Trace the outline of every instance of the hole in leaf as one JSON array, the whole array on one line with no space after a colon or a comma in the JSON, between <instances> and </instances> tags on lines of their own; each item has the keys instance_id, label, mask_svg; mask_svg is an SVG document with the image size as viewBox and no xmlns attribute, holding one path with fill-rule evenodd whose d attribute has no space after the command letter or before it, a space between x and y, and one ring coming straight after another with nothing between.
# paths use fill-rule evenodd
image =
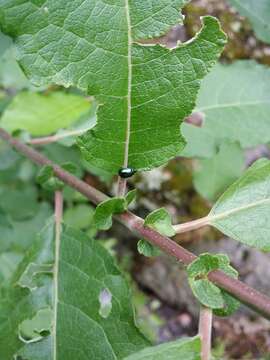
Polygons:
<instances>
[{"instance_id":1,"label":"hole in leaf","mask_svg":"<svg viewBox=\"0 0 270 360\"><path fill-rule=\"evenodd\" d=\"M99 295L99 302L100 304L99 313L101 317L106 318L109 316L112 308L112 295L110 291L106 288L101 291Z\"/></svg>"},{"instance_id":2,"label":"hole in leaf","mask_svg":"<svg viewBox=\"0 0 270 360\"><path fill-rule=\"evenodd\" d=\"M35 342L40 340L44 337L49 335L51 331L52 321L52 312L51 308L45 308L40 310L39 310L33 318L24 320L18 327L18 333L20 340L26 343L30 343Z\"/></svg>"}]
</instances>

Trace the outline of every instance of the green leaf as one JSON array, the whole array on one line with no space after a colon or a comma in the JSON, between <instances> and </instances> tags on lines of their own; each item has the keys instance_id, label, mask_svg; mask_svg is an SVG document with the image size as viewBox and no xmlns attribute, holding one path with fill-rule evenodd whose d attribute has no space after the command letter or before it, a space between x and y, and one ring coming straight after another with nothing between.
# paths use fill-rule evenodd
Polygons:
<instances>
[{"instance_id":1,"label":"green leaf","mask_svg":"<svg viewBox=\"0 0 270 360\"><path fill-rule=\"evenodd\" d=\"M147 241L143 239L142 239L138 241L137 246L138 252L143 255L147 257L152 257L159 256L161 253L159 249Z\"/></svg>"},{"instance_id":2,"label":"green leaf","mask_svg":"<svg viewBox=\"0 0 270 360\"><path fill-rule=\"evenodd\" d=\"M10 145L5 142L1 141L0 142L0 148L1 158L0 167L0 171L5 170L12 166L13 165L18 161L19 157L15 151L10 147Z\"/></svg>"},{"instance_id":3,"label":"green leaf","mask_svg":"<svg viewBox=\"0 0 270 360\"><path fill-rule=\"evenodd\" d=\"M53 167L50 165L46 165L42 167L37 175L37 177L36 179L39 184L42 185L52 178L54 175Z\"/></svg>"},{"instance_id":4,"label":"green leaf","mask_svg":"<svg viewBox=\"0 0 270 360\"><path fill-rule=\"evenodd\" d=\"M199 280L190 279L189 282L191 288L194 295L200 302L200 303L209 308L214 309L220 309L224 307L225 306L224 299L222 295L221 290L210 281L206 279L197 279Z\"/></svg>"},{"instance_id":5,"label":"green leaf","mask_svg":"<svg viewBox=\"0 0 270 360\"><path fill-rule=\"evenodd\" d=\"M89 94L95 96L99 104L97 125L78 140L85 157L91 165L116 174L121 167L129 166L138 170L149 169L163 164L180 153L185 143L179 129L180 123L193 109L201 80L214 64L221 52L226 41L226 35L221 31L218 21L211 17L205 17L203 21L204 25L200 33L191 41L172 50L158 45L148 46L137 44L140 38L152 37L165 32L177 21L176 12L186 2L182 0L133 1L123 0L110 1L92 0L67 2L63 0L48 0L42 6L38 7L31 3L24 4L22 12L20 0L5 0L0 11L0 20L2 31L16 38L20 64L32 81L39 85L53 83L67 87L72 86L87 90Z\"/></svg>"},{"instance_id":6,"label":"green leaf","mask_svg":"<svg viewBox=\"0 0 270 360\"><path fill-rule=\"evenodd\" d=\"M108 230L112 225L112 216L115 214L119 214L125 212L128 208L129 204L135 199L136 195L136 190L132 190L124 197L117 197L111 198L99 204L96 208L94 215L94 223L97 227L98 229L103 230Z\"/></svg>"},{"instance_id":7,"label":"green leaf","mask_svg":"<svg viewBox=\"0 0 270 360\"><path fill-rule=\"evenodd\" d=\"M225 139L239 142L243 148L248 148L267 143L270 141L270 124L269 120L270 104L270 98L268 95L270 91L270 69L262 65L257 64L253 61L238 61L231 65L218 65L214 69L206 78L203 82L199 93L196 110L204 114L204 120L203 127L200 129L207 142L207 133L211 145L213 142L213 138L220 143ZM201 144L203 153L205 145Z\"/></svg>"},{"instance_id":8,"label":"green leaf","mask_svg":"<svg viewBox=\"0 0 270 360\"><path fill-rule=\"evenodd\" d=\"M15 51L11 43L9 47L6 51L2 53L0 48L0 85L6 89L18 90L25 89L30 89L37 90L29 81L24 74L16 60Z\"/></svg>"},{"instance_id":9,"label":"green leaf","mask_svg":"<svg viewBox=\"0 0 270 360\"><path fill-rule=\"evenodd\" d=\"M54 171L52 166L50 165L44 165L40 170L36 178L37 183L39 184L46 190L54 192L58 190L60 190L64 188L65 184L55 176L54 175ZM77 176L79 176L78 172L78 168L72 163L66 163L61 165L62 168L66 171L76 175Z\"/></svg>"},{"instance_id":10,"label":"green leaf","mask_svg":"<svg viewBox=\"0 0 270 360\"><path fill-rule=\"evenodd\" d=\"M80 204L73 207L68 207L65 212L64 215L64 222L69 226L79 229L86 229L91 225L92 225L93 220L94 208L86 204Z\"/></svg>"},{"instance_id":11,"label":"green leaf","mask_svg":"<svg viewBox=\"0 0 270 360\"><path fill-rule=\"evenodd\" d=\"M54 227L51 220L25 256L8 287L1 288L0 307L0 357L9 360L16 354L27 360L74 359L80 360L94 358L101 359L121 359L150 345L148 341L144 338L135 325L133 315L134 311L131 304L129 285L124 279L115 264L113 257L95 240L90 239L81 232L64 227L60 242L55 244ZM44 272L45 267L53 264L56 269L54 283L50 274ZM31 289L19 279L31 279ZM29 264L36 264L36 271L29 271ZM54 248L57 244L60 250L54 253Z\"/></svg>"},{"instance_id":12,"label":"green leaf","mask_svg":"<svg viewBox=\"0 0 270 360\"><path fill-rule=\"evenodd\" d=\"M253 27L258 38L263 41L270 44L270 4L268 0L229 0L232 6L233 6L238 10L241 15L247 17L250 21Z\"/></svg>"},{"instance_id":13,"label":"green leaf","mask_svg":"<svg viewBox=\"0 0 270 360\"><path fill-rule=\"evenodd\" d=\"M190 43L173 50L169 50L159 46L144 46L133 44L131 48L128 67L129 82L124 90L126 100L119 99L112 104L100 108L97 126L79 139L79 144L85 157L91 164L104 168L113 173L117 173L118 169L126 164L137 170L148 170L163 164L180 153L184 146L185 142L179 131L180 122L190 113L193 108L200 82L202 78L210 68L222 47L221 42L225 40L224 36L218 29L218 25L214 19L209 17L204 19L204 27L200 34ZM112 108L118 119L110 119ZM117 120L122 125L115 127L113 123ZM213 55L212 60L207 56L206 52ZM162 124L166 120L166 131ZM118 111L119 106L126 111ZM108 139L107 133L111 133ZM187 55L188 61L184 60Z\"/></svg>"},{"instance_id":14,"label":"green leaf","mask_svg":"<svg viewBox=\"0 0 270 360\"><path fill-rule=\"evenodd\" d=\"M126 194L126 196L125 197L127 206L128 206L134 201L135 201L137 195L137 191L138 190L134 189L130 191Z\"/></svg>"},{"instance_id":15,"label":"green leaf","mask_svg":"<svg viewBox=\"0 0 270 360\"><path fill-rule=\"evenodd\" d=\"M183 8L183 6L190 0L170 0L172 1L162 0L152 2L152 0L144 0L143 7L138 1L130 2L130 12L132 28L131 27L132 35L133 39L146 39L151 38L158 37L168 32L172 26L178 23L183 24L183 16L179 13L179 9Z\"/></svg>"},{"instance_id":16,"label":"green leaf","mask_svg":"<svg viewBox=\"0 0 270 360\"><path fill-rule=\"evenodd\" d=\"M217 151L218 143L217 139L213 135L209 130L204 127L200 127L187 123L183 123L181 127L182 132L187 142L186 146L180 156L191 158L195 157L202 158L209 158L215 155Z\"/></svg>"},{"instance_id":17,"label":"green leaf","mask_svg":"<svg viewBox=\"0 0 270 360\"><path fill-rule=\"evenodd\" d=\"M190 338L178 340L155 346L146 348L135 354L128 356L123 360L162 360L166 359L171 360L177 360L181 359L186 360L201 360L201 342L199 337L193 337L195 338Z\"/></svg>"},{"instance_id":18,"label":"green leaf","mask_svg":"<svg viewBox=\"0 0 270 360\"><path fill-rule=\"evenodd\" d=\"M52 322L52 312L51 308L45 308L38 311L35 316L31 319L24 320L19 326L18 331L20 339L27 343L38 341L42 339L47 332L49 333L51 332Z\"/></svg>"},{"instance_id":19,"label":"green leaf","mask_svg":"<svg viewBox=\"0 0 270 360\"><path fill-rule=\"evenodd\" d=\"M43 227L46 220L52 213L51 209L49 205L45 203L41 203L34 216L28 219L16 220L10 219L11 223L10 227L5 226L1 226L1 213L0 216L0 252L10 251L21 252L25 252L31 245L35 239L36 235Z\"/></svg>"},{"instance_id":20,"label":"green leaf","mask_svg":"<svg viewBox=\"0 0 270 360\"><path fill-rule=\"evenodd\" d=\"M58 91L47 94L34 93L25 91L20 93L14 97L12 101L6 109L0 122L1 127L11 132L18 129L28 131L31 135L38 136L44 136L55 132L59 129L68 127L73 123L79 120L79 118L89 111L90 105L88 101L83 97Z\"/></svg>"},{"instance_id":21,"label":"green leaf","mask_svg":"<svg viewBox=\"0 0 270 360\"><path fill-rule=\"evenodd\" d=\"M19 263L21 262L23 255L19 253L15 252L4 252L0 254L0 275L1 287L6 282L10 280L10 279L16 270Z\"/></svg>"},{"instance_id":22,"label":"green leaf","mask_svg":"<svg viewBox=\"0 0 270 360\"><path fill-rule=\"evenodd\" d=\"M208 280L208 275L211 271L219 269L228 275L238 279L238 272L230 265L230 261L227 255L221 254L212 255L212 254L205 253L200 255L197 259L192 262L187 268L189 283L195 297L205 306L209 308L214 309L214 313L219 316L229 316L239 308L239 302L226 292L218 287Z\"/></svg>"},{"instance_id":23,"label":"green leaf","mask_svg":"<svg viewBox=\"0 0 270 360\"><path fill-rule=\"evenodd\" d=\"M267 159L260 159L253 164L244 174L241 178L229 187L225 193L221 196L212 209L208 217L209 223L214 226L228 236L250 246L258 248L266 251L270 251L270 230L269 226L270 220L270 161Z\"/></svg>"},{"instance_id":24,"label":"green leaf","mask_svg":"<svg viewBox=\"0 0 270 360\"><path fill-rule=\"evenodd\" d=\"M38 174L36 179L39 184L46 190L54 192L58 190L60 190L64 187L64 183L56 177L54 175L53 167L50 165L44 165L40 170Z\"/></svg>"},{"instance_id":25,"label":"green leaf","mask_svg":"<svg viewBox=\"0 0 270 360\"><path fill-rule=\"evenodd\" d=\"M171 218L170 214L168 212L165 208L161 208L156 210L151 213L145 218L144 225L155 229L163 235L166 236L170 236L170 237L175 235L175 231L172 225Z\"/></svg>"},{"instance_id":26,"label":"green leaf","mask_svg":"<svg viewBox=\"0 0 270 360\"><path fill-rule=\"evenodd\" d=\"M243 151L237 143L228 142L226 141L221 145L217 154L211 158L199 161L199 169L194 172L194 184L196 189L201 195L209 200L214 200L230 185L242 175L245 164L245 160Z\"/></svg>"},{"instance_id":27,"label":"green leaf","mask_svg":"<svg viewBox=\"0 0 270 360\"><path fill-rule=\"evenodd\" d=\"M8 229L12 228L11 220L7 213L0 207L0 226L1 226Z\"/></svg>"},{"instance_id":28,"label":"green leaf","mask_svg":"<svg viewBox=\"0 0 270 360\"><path fill-rule=\"evenodd\" d=\"M202 254L187 267L188 276L191 278L195 278L198 276L204 276L208 274L211 271L218 269L219 265L219 257L211 254L205 253L206 254Z\"/></svg>"},{"instance_id":29,"label":"green leaf","mask_svg":"<svg viewBox=\"0 0 270 360\"><path fill-rule=\"evenodd\" d=\"M9 37L5 35L0 31L0 59L3 53L4 54L5 51L11 46L12 42L12 41Z\"/></svg>"},{"instance_id":30,"label":"green leaf","mask_svg":"<svg viewBox=\"0 0 270 360\"><path fill-rule=\"evenodd\" d=\"M37 196L38 198L37 189L33 186L23 186L23 184L18 184L15 189L13 183L5 185L0 185L0 191L1 205L10 216L15 220L21 220L33 217L36 213L39 206Z\"/></svg>"}]
</instances>

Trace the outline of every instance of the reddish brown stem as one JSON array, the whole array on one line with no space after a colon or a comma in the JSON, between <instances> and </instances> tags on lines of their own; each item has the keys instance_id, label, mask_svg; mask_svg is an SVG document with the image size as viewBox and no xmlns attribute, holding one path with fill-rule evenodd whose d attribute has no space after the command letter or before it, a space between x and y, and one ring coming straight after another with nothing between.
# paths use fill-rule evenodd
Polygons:
<instances>
[{"instance_id":1,"label":"reddish brown stem","mask_svg":"<svg viewBox=\"0 0 270 360\"><path fill-rule=\"evenodd\" d=\"M6 141L16 149L38 165L52 165L55 175L64 182L86 196L92 203L97 204L107 199L106 195L90 186L72 175L53 163L38 152L9 135L5 130L0 129L0 137ZM145 227L143 220L130 212L126 212L115 217L133 231L137 232L139 236L144 238L181 262L186 265L190 264L197 257L167 237L163 236L155 230ZM209 279L221 288L225 290L251 308L260 313L270 320L270 298L245 284L238 280L232 278L220 271L214 271L209 274Z\"/></svg>"},{"instance_id":2,"label":"reddish brown stem","mask_svg":"<svg viewBox=\"0 0 270 360\"><path fill-rule=\"evenodd\" d=\"M118 183L117 196L120 197L124 197L126 193L127 184L127 180L122 178L119 175L118 179Z\"/></svg>"},{"instance_id":3,"label":"reddish brown stem","mask_svg":"<svg viewBox=\"0 0 270 360\"><path fill-rule=\"evenodd\" d=\"M63 196L61 191L56 191L55 194L55 228L56 238L60 238L61 231L61 227L63 214Z\"/></svg>"},{"instance_id":4,"label":"reddish brown stem","mask_svg":"<svg viewBox=\"0 0 270 360\"><path fill-rule=\"evenodd\" d=\"M54 325L53 330L54 336L52 336L54 342L55 340L56 329L57 319L57 315L58 295L58 291L59 287L58 284L59 268L60 252L61 232L63 213L63 196L61 191L56 191L55 194L55 253L54 276L54 294L53 299L54 307L54 311L53 315L54 319L53 323ZM57 348L54 343L53 349L54 347L54 358L56 358L56 348Z\"/></svg>"},{"instance_id":5,"label":"reddish brown stem","mask_svg":"<svg viewBox=\"0 0 270 360\"><path fill-rule=\"evenodd\" d=\"M199 328L199 334L201 338L201 360L210 360L211 358L211 345L212 325L213 311L210 309L201 305L200 311Z\"/></svg>"}]
</instances>

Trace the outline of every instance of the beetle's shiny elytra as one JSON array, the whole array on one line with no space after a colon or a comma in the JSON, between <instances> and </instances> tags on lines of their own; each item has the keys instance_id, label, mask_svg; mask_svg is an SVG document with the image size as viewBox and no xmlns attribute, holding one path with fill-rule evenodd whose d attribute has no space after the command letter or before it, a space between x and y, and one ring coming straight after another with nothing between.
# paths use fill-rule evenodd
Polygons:
<instances>
[{"instance_id":1,"label":"beetle's shiny elytra","mask_svg":"<svg viewBox=\"0 0 270 360\"><path fill-rule=\"evenodd\" d=\"M132 168L121 168L118 173L118 175L122 178L128 178L133 176L136 172L136 170Z\"/></svg>"}]
</instances>

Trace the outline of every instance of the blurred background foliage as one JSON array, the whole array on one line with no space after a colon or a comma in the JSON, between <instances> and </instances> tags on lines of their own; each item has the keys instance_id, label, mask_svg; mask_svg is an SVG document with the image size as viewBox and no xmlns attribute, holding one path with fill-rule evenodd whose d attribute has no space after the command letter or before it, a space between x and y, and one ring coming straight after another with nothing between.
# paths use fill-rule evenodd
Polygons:
<instances>
[{"instance_id":1,"label":"blurred background foliage","mask_svg":"<svg viewBox=\"0 0 270 360\"><path fill-rule=\"evenodd\" d=\"M138 214L144 217L151 211L164 206L171 214L175 223L180 223L206 215L215 199L233 182L241 175L245 168L261 157L270 157L270 5L268 0L237 1L233 0L193 0L185 8L185 27L175 26L169 34L157 41L171 47L194 36L201 26L200 16L211 14L219 18L228 37L228 42L220 62L204 82L198 98L196 109L181 127L188 142L182 156L172 161L166 166L147 173L136 174L129 184L130 189L139 188L138 200L133 209ZM88 183L113 196L115 188L115 180L101 169L90 168L81 158L76 145L76 136L95 125L95 115L96 105L93 99L73 89L64 89L59 87L37 88L31 85L22 72L15 59L16 54L10 39L0 33L0 125L22 140L36 147L49 158L60 165L73 163L77 175ZM156 342L162 342L186 335L196 335L198 304L192 298L183 269L166 256L146 258L138 254L136 248L136 238L117 224L107 233L97 233L92 221L93 208L84 197L72 189L64 187L65 205L64 219L66 223L98 238L118 259L127 276L134 291L134 301L142 329ZM50 190L39 185L36 180L39 168L0 141L0 279L3 284L10 279L20 261L49 216L53 213L53 195ZM214 322L214 354L217 359L267 359L270 352L270 326L268 322L252 314L242 306L233 317L226 319L217 318ZM204 251L228 253L244 281L270 295L269 275L269 256L225 238L216 230L205 228L194 232L175 236L175 240L199 254Z\"/></svg>"}]
</instances>

